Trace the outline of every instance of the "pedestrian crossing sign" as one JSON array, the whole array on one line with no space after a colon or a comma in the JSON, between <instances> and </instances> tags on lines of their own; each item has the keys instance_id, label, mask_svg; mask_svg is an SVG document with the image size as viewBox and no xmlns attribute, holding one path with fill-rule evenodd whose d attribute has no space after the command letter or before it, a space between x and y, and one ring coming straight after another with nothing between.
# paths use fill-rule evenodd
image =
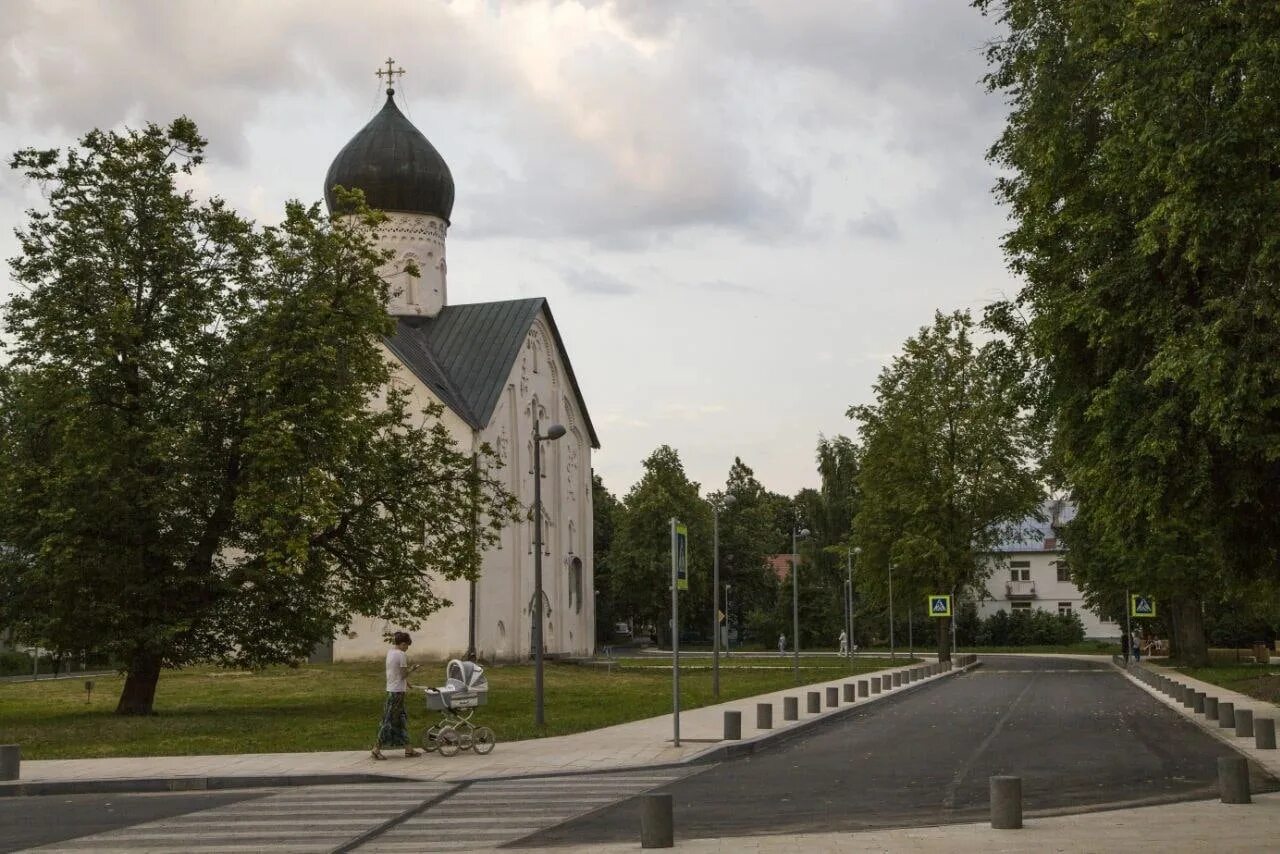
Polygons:
<instances>
[{"instance_id":1,"label":"pedestrian crossing sign","mask_svg":"<svg viewBox=\"0 0 1280 854\"><path fill-rule=\"evenodd\" d=\"M927 612L930 617L950 617L952 614L951 601L951 595L929 595L927 598Z\"/></svg>"},{"instance_id":2,"label":"pedestrian crossing sign","mask_svg":"<svg viewBox=\"0 0 1280 854\"><path fill-rule=\"evenodd\" d=\"M1130 596L1131 602L1130 616L1136 618L1152 618L1156 617L1156 603L1154 597L1148 595L1134 594Z\"/></svg>"}]
</instances>

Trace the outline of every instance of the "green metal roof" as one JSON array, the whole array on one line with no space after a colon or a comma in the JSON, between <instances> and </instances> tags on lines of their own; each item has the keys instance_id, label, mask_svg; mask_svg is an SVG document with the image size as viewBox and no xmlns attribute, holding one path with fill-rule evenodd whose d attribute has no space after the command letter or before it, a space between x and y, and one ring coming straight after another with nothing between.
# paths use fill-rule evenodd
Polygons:
<instances>
[{"instance_id":1,"label":"green metal roof","mask_svg":"<svg viewBox=\"0 0 1280 854\"><path fill-rule=\"evenodd\" d=\"M593 449L600 445L563 343L546 299L539 298L445 306L435 318L399 317L395 333L386 339L387 345L410 370L473 428L479 430L488 425L498 404L505 383L531 327L540 312L545 312L547 322L566 369L566 374L579 404Z\"/></svg>"}]
</instances>

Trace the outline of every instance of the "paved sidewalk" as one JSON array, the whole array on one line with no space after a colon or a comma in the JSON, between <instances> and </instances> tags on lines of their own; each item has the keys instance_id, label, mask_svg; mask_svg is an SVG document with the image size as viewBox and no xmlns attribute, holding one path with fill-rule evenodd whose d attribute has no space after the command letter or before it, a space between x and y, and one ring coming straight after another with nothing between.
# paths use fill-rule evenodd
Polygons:
<instances>
[{"instance_id":1,"label":"paved sidewalk","mask_svg":"<svg viewBox=\"0 0 1280 854\"><path fill-rule=\"evenodd\" d=\"M1114 665L1126 674L1131 681L1160 701L1196 723L1199 727L1230 746L1275 777L1280 780L1280 749L1257 749L1254 737L1236 737L1234 728L1222 728L1217 721L1211 721L1182 704L1180 700L1168 696L1138 679L1119 665ZM1253 711L1254 719L1271 718L1280 723L1280 706L1193 678L1173 668L1154 664L1145 659L1139 666L1205 693L1208 697L1217 697L1220 702L1233 702L1235 710L1248 709Z\"/></svg>"},{"instance_id":2,"label":"paved sidewalk","mask_svg":"<svg viewBox=\"0 0 1280 854\"><path fill-rule=\"evenodd\" d=\"M387 761L374 761L366 751L23 761L19 783L0 783L0 795L113 790L124 791L153 790L157 788L180 789L228 788L237 785L279 785L355 781L373 777L454 782L487 778L641 768L719 758L729 749L746 752L764 740L780 737L834 715L960 672L960 668L916 681L877 695L827 708L826 688L926 667L919 664L860 674L682 712L680 747L672 744L672 716L666 715L575 734L506 743L500 742L489 756L477 756L467 750L448 758L431 753L412 760L389 750ZM730 742L723 741L724 711L737 709L742 715L742 740ZM774 728L766 731L755 728L757 703L773 704ZM800 712L798 721L783 721L783 697L798 696ZM823 695L822 712L806 713L806 695L813 690Z\"/></svg>"},{"instance_id":3,"label":"paved sidewalk","mask_svg":"<svg viewBox=\"0 0 1280 854\"><path fill-rule=\"evenodd\" d=\"M1026 817L1022 829L997 831L982 823L848 833L786 835L694 840L681 839L677 828L675 851L705 854L813 854L817 852L920 852L924 854L948 854L952 852L1101 852L1127 851L1200 852L1251 852L1274 851L1280 835L1280 794L1255 795L1253 805L1225 805L1213 800L1051 817ZM637 843L525 850L624 852L639 850L637 820Z\"/></svg>"}]
</instances>

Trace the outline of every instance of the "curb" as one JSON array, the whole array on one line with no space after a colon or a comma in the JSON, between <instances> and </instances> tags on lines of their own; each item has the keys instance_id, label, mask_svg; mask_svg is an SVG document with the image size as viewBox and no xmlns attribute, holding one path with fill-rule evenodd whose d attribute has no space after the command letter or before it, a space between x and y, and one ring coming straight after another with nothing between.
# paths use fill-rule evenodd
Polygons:
<instances>
[{"instance_id":1,"label":"curb","mask_svg":"<svg viewBox=\"0 0 1280 854\"><path fill-rule=\"evenodd\" d=\"M810 728L835 722L874 703L896 697L913 690L937 683L947 677L966 673L981 666L982 662L976 656L973 662L912 684L903 685L896 689L846 705L820 713L786 728L765 732L747 739L719 744L684 759L675 765L693 765L733 759L751 755L762 749L789 741Z\"/></svg>"},{"instance_id":2,"label":"curb","mask_svg":"<svg viewBox=\"0 0 1280 854\"><path fill-rule=\"evenodd\" d=\"M347 785L368 783L421 782L412 778L371 774L309 774L301 775L213 776L68 780L36 782L0 782L0 798L49 795L191 792L251 788L276 788L321 785Z\"/></svg>"},{"instance_id":3,"label":"curb","mask_svg":"<svg viewBox=\"0 0 1280 854\"><path fill-rule=\"evenodd\" d=\"M1280 757L1264 759L1251 753L1248 737L1237 737L1232 727L1225 728L1211 722L1200 714L1190 710L1175 698L1168 696L1157 688L1135 675L1132 670L1113 659L1112 666L1119 671L1131 682L1165 706L1173 710L1182 718L1194 724L1197 728L1230 748L1267 777L1280 782L1280 767L1275 766ZM1191 687L1183 680L1190 679L1174 670L1175 677L1136 662L1133 666L1153 677L1162 677L1185 687ZM1210 688L1221 688L1208 683L1200 683ZM1280 710L1275 717L1280 721Z\"/></svg>"},{"instance_id":4,"label":"curb","mask_svg":"<svg viewBox=\"0 0 1280 854\"><path fill-rule=\"evenodd\" d=\"M195 792L256 788L279 788L324 785L348 785L374 783L423 782L419 778L362 773L229 776L197 776L71 780L36 782L0 782L0 798L53 795ZM610 768L544 772L510 775L469 777L434 781L454 786L483 782L606 774L691 766L749 756L764 748L785 742L814 727L835 722L867 706L940 681L946 677L968 672L980 666L982 661L975 656L971 663L910 684L905 684L888 692L824 711L786 727L762 733L747 739L719 744L680 760ZM806 686L797 686L796 691L806 690Z\"/></svg>"}]
</instances>

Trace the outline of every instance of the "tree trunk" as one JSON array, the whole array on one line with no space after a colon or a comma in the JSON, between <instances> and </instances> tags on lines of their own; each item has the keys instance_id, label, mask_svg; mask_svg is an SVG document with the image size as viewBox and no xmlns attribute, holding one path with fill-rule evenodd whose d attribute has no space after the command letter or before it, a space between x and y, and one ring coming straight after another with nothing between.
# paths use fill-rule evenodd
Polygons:
<instances>
[{"instance_id":1,"label":"tree trunk","mask_svg":"<svg viewBox=\"0 0 1280 854\"><path fill-rule=\"evenodd\" d=\"M951 660L951 643L950 630L951 622L954 617L946 618L934 618L936 623L937 633L938 662L946 662Z\"/></svg>"},{"instance_id":2,"label":"tree trunk","mask_svg":"<svg viewBox=\"0 0 1280 854\"><path fill-rule=\"evenodd\" d=\"M130 664L121 696L115 714L124 715L148 715L153 714L154 699L160 671L160 661L157 657L148 653L140 653L135 655Z\"/></svg>"},{"instance_id":3,"label":"tree trunk","mask_svg":"<svg viewBox=\"0 0 1280 854\"><path fill-rule=\"evenodd\" d=\"M1182 664L1192 666L1206 666L1210 664L1200 600L1193 598L1170 599L1169 605L1172 619L1177 659Z\"/></svg>"}]
</instances>

